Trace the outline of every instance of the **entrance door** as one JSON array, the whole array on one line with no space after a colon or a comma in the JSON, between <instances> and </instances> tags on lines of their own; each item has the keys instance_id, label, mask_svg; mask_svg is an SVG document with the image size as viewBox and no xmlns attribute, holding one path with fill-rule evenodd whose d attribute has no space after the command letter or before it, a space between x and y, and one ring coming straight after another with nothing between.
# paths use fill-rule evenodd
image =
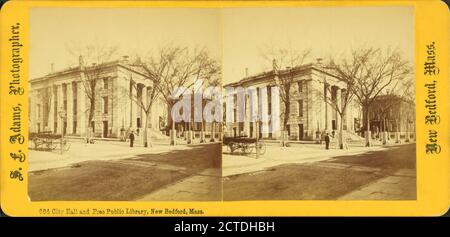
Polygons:
<instances>
[{"instance_id":1,"label":"entrance door","mask_svg":"<svg viewBox=\"0 0 450 237\"><path fill-rule=\"evenodd\" d=\"M299 132L299 140L303 140L304 138L304 131L303 124L298 124Z\"/></svg>"},{"instance_id":2,"label":"entrance door","mask_svg":"<svg viewBox=\"0 0 450 237\"><path fill-rule=\"evenodd\" d=\"M108 121L103 121L103 137L107 137L108 135Z\"/></svg>"}]
</instances>

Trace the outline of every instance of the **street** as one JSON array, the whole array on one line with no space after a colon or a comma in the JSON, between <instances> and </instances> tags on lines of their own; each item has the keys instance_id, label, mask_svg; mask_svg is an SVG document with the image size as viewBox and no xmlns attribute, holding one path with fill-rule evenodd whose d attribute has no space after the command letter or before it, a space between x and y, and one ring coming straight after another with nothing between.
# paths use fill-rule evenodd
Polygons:
<instances>
[{"instance_id":1,"label":"street","mask_svg":"<svg viewBox=\"0 0 450 237\"><path fill-rule=\"evenodd\" d=\"M221 160L220 156L221 150L219 144L199 145L168 149L163 147L155 148L137 148L133 150L119 144L113 149L113 144L101 144L81 145L104 152L103 157L93 158L89 160L80 153L81 161L77 163L73 161L57 162L48 161L44 163L53 168L47 169L42 169L43 165L36 161L36 155L49 156L46 160L57 158L54 153L33 151L34 157L32 157L35 171L29 172L29 196L32 201L53 201L60 200L95 201L99 200L106 201L154 200L163 201L221 200ZM118 157L121 153L125 154L128 150L128 155L123 158ZM80 150L70 149L74 152L80 152ZM75 143L74 147L81 144ZM64 157L58 158L64 161ZM169 192L162 192L169 189Z\"/></svg>"},{"instance_id":2,"label":"street","mask_svg":"<svg viewBox=\"0 0 450 237\"><path fill-rule=\"evenodd\" d=\"M316 157L312 159L307 159L303 162L291 163L286 163L270 167L264 167L258 170L254 168L252 172L226 175L224 179L223 190L224 200L335 200L339 199L374 200L411 200L416 199L416 174L415 143L410 144L394 145L371 150L357 154L328 157ZM224 173L227 173L226 162L224 160Z\"/></svg>"},{"instance_id":3,"label":"street","mask_svg":"<svg viewBox=\"0 0 450 237\"><path fill-rule=\"evenodd\" d=\"M166 146L156 146L151 148L137 147L130 149L124 143L107 143L85 144L73 141L71 150L61 156L56 152L46 152L30 150L29 195L32 201L59 200L74 200L85 201L89 200L152 201L222 201L222 181L223 183L223 200L389 200L410 200L416 198L415 143L396 145L367 147L353 147L347 150L325 150L320 146L313 144L300 144L290 147L268 146L266 154L258 159L252 156L234 155L224 152L221 159L221 143L214 144L170 147ZM97 149L96 156L91 156Z\"/></svg>"}]
</instances>

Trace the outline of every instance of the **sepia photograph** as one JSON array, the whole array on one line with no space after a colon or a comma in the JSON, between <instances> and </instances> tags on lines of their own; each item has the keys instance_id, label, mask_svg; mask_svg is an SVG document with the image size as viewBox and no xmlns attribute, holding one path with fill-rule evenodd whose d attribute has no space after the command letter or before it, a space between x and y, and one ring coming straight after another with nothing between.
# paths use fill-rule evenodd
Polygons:
<instances>
[{"instance_id":1,"label":"sepia photograph","mask_svg":"<svg viewBox=\"0 0 450 237\"><path fill-rule=\"evenodd\" d=\"M222 126L213 120L206 120L201 117L203 108L214 102L211 96L195 97L196 108L190 113L191 107L185 107L187 96L209 87L221 87L221 34L219 9L169 8L35 8L30 10L29 146L29 197L31 201L221 201L221 148ZM189 119L199 112L201 118Z\"/></svg>"},{"instance_id":2,"label":"sepia photograph","mask_svg":"<svg viewBox=\"0 0 450 237\"><path fill-rule=\"evenodd\" d=\"M414 9L410 7L313 7L293 8L237 8L223 9L223 84L227 98L223 145L223 201L258 200L416 200L415 93L414 62Z\"/></svg>"},{"instance_id":3,"label":"sepia photograph","mask_svg":"<svg viewBox=\"0 0 450 237\"><path fill-rule=\"evenodd\" d=\"M416 200L416 119L414 45L414 7L377 7L157 8L34 8L30 11L29 116L29 174L28 193L31 201L236 201L261 200Z\"/></svg>"}]
</instances>

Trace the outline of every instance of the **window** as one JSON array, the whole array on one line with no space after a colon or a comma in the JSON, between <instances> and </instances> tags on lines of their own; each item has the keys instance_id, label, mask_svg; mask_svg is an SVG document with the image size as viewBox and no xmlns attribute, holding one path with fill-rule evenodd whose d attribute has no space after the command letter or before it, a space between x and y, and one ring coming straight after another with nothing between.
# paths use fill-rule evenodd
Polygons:
<instances>
[{"instance_id":1,"label":"window","mask_svg":"<svg viewBox=\"0 0 450 237\"><path fill-rule=\"evenodd\" d=\"M43 110L44 122L44 127L45 127L49 126L48 122L49 118L49 112L50 112L49 108L49 104L47 103L45 103L44 106Z\"/></svg>"},{"instance_id":2,"label":"window","mask_svg":"<svg viewBox=\"0 0 450 237\"><path fill-rule=\"evenodd\" d=\"M73 98L77 98L78 87L78 83L76 82L72 82L72 88Z\"/></svg>"},{"instance_id":3,"label":"window","mask_svg":"<svg viewBox=\"0 0 450 237\"><path fill-rule=\"evenodd\" d=\"M63 85L62 83L63 96L64 101L67 97L67 84L65 83Z\"/></svg>"},{"instance_id":4,"label":"window","mask_svg":"<svg viewBox=\"0 0 450 237\"><path fill-rule=\"evenodd\" d=\"M37 106L37 117L40 118L41 118L41 106L39 103Z\"/></svg>"},{"instance_id":5,"label":"window","mask_svg":"<svg viewBox=\"0 0 450 237\"><path fill-rule=\"evenodd\" d=\"M104 89L108 89L108 78L104 78L103 81L103 87Z\"/></svg>"},{"instance_id":6,"label":"window","mask_svg":"<svg viewBox=\"0 0 450 237\"><path fill-rule=\"evenodd\" d=\"M141 128L141 118L138 117L136 123L137 123L137 127L140 128Z\"/></svg>"},{"instance_id":7,"label":"window","mask_svg":"<svg viewBox=\"0 0 450 237\"><path fill-rule=\"evenodd\" d=\"M298 84L298 92L303 92L303 81L299 81Z\"/></svg>"},{"instance_id":8,"label":"window","mask_svg":"<svg viewBox=\"0 0 450 237\"><path fill-rule=\"evenodd\" d=\"M303 100L299 100L298 103L298 115L301 117L303 117Z\"/></svg>"},{"instance_id":9,"label":"window","mask_svg":"<svg viewBox=\"0 0 450 237\"><path fill-rule=\"evenodd\" d=\"M73 102L73 114L76 119L77 113L77 99L74 99Z\"/></svg>"},{"instance_id":10,"label":"window","mask_svg":"<svg viewBox=\"0 0 450 237\"><path fill-rule=\"evenodd\" d=\"M108 112L108 97L106 96L107 97L103 97L103 113L107 114Z\"/></svg>"},{"instance_id":11,"label":"window","mask_svg":"<svg viewBox=\"0 0 450 237\"><path fill-rule=\"evenodd\" d=\"M73 134L76 134L77 132L77 121L73 121Z\"/></svg>"}]
</instances>

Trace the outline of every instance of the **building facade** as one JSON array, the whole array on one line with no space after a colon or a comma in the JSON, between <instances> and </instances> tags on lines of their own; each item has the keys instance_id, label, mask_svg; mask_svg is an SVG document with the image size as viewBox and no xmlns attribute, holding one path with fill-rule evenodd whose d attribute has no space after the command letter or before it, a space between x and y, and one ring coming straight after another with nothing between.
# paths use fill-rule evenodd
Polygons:
<instances>
[{"instance_id":1,"label":"building facade","mask_svg":"<svg viewBox=\"0 0 450 237\"><path fill-rule=\"evenodd\" d=\"M29 123L30 132L46 132L85 137L89 132L95 137L113 138L123 136L124 132L132 130L138 132L144 128L145 120L149 122L149 127L153 129L159 129L162 115L160 111L166 111L163 103L159 101L153 105L151 115L148 120L142 106L149 101L148 95L153 83L148 79L139 66L130 64L127 58L98 65L85 66L82 57L80 57L78 66L51 73L43 77L31 79L29 83L29 101L30 105L29 118ZM89 82L88 77L92 70L97 70L95 86L87 88ZM93 105L92 119L89 123L91 107L91 101L96 101ZM91 94L89 88L95 88Z\"/></svg>"},{"instance_id":2,"label":"building facade","mask_svg":"<svg viewBox=\"0 0 450 237\"><path fill-rule=\"evenodd\" d=\"M370 108L370 128L373 134L376 134L380 132L390 132L411 133L415 133L415 106L414 102L406 99L402 97L395 95L380 95L375 99Z\"/></svg>"},{"instance_id":3,"label":"building facade","mask_svg":"<svg viewBox=\"0 0 450 237\"><path fill-rule=\"evenodd\" d=\"M279 112L280 118L269 122L275 121L280 129L277 131L263 131L262 127L262 122L250 122L249 117L249 96L245 96L245 117L244 122L239 122L235 119L231 122L226 123L225 136L247 136L255 138L257 136L264 139L280 139L283 128L287 131L289 140L312 140L319 139L326 131L331 134L339 129L342 122L343 131L353 133L360 127L359 123L361 116L361 110L358 104L353 100L349 102L342 118L333 105L333 102L340 106L343 99L343 95L346 91L345 85L337 76L333 75L332 70L325 68L320 62L315 64L309 64L293 68L277 69L276 66L270 71L251 76L247 76L239 81L224 86L235 88L240 87L245 88L249 88L253 87L259 90L264 87L268 92L267 103L262 103L258 98L258 118L265 116L261 113L268 113L269 118L272 115L271 106L273 102L279 103ZM289 112L287 117L286 126L284 126L284 115L287 108L280 97L279 101L274 101L270 94L271 88L277 85L276 80L285 80L290 79L288 94L289 92ZM238 110L236 102L231 114L236 114ZM270 127L275 124L269 124ZM261 108L265 106L268 108Z\"/></svg>"}]
</instances>

